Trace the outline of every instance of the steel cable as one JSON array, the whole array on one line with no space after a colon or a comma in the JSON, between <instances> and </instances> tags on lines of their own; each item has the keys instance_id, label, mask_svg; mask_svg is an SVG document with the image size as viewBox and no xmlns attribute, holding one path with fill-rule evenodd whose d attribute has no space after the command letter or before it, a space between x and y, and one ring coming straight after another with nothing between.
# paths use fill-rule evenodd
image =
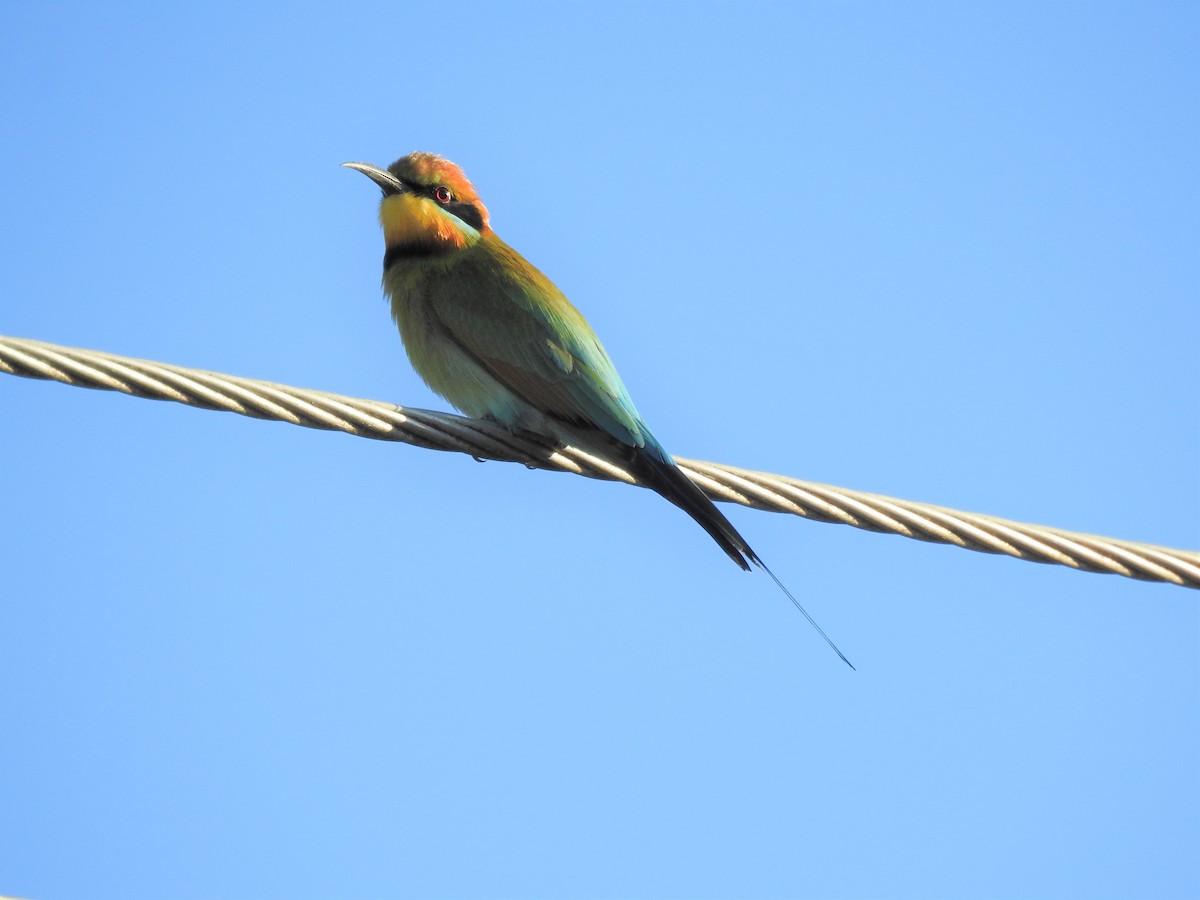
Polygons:
<instances>
[{"instance_id":1,"label":"steel cable","mask_svg":"<svg viewBox=\"0 0 1200 900\"><path fill-rule=\"evenodd\" d=\"M161 400L371 438L403 442L430 449L460 452L476 457L636 484L637 480L620 467L574 447L555 447L534 435L515 435L490 422L391 404L26 339L0 336L0 372ZM710 462L677 458L678 463L713 499L858 528L1084 570L1200 588L1200 553L1067 531L934 506Z\"/></svg>"}]
</instances>

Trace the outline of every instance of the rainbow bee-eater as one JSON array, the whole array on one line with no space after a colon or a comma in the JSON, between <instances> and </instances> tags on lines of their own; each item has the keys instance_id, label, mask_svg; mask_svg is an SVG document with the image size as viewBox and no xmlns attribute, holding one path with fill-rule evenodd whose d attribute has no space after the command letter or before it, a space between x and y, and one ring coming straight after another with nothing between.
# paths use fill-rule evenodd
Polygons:
<instances>
[{"instance_id":1,"label":"rainbow bee-eater","mask_svg":"<svg viewBox=\"0 0 1200 900\"><path fill-rule=\"evenodd\" d=\"M435 154L417 152L401 158L385 170L358 161L344 164L368 176L383 192L379 215L385 241L383 285L412 365L432 389L468 416L495 421L513 432L533 432L562 444L575 444L611 460L695 519L737 565L747 571L752 563L764 569L844 661L849 662L713 503L678 467L644 422L610 359L590 325L551 280L498 237L489 225L489 213L460 167Z\"/></svg>"}]
</instances>

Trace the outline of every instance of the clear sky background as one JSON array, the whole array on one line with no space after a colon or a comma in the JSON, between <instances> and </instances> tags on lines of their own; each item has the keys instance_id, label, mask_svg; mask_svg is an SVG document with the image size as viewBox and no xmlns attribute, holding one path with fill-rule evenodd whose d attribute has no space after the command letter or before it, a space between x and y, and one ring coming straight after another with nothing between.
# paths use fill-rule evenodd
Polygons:
<instances>
[{"instance_id":1,"label":"clear sky background","mask_svg":"<svg viewBox=\"0 0 1200 900\"><path fill-rule=\"evenodd\" d=\"M847 670L764 576L739 573L691 520L655 495L623 486L24 379L0 377L0 893L36 898L621 897L1171 898L1200 894L1200 595L1181 588L1076 572L731 507L734 522L860 668ZM411 372L381 296L377 188L340 164L432 149L462 163L490 207L495 230L553 278L598 329L646 418L672 452L1000 516L1177 547L1200 547L1200 9L1194 4L600 4L78 5L5 3L0 10L0 332L422 407L446 409Z\"/></svg>"}]
</instances>

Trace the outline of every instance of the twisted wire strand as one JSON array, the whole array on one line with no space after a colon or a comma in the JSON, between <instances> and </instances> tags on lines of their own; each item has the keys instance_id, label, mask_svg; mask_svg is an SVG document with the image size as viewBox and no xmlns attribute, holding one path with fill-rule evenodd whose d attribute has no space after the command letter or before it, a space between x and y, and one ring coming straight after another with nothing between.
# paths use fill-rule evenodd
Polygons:
<instances>
[{"instance_id":1,"label":"twisted wire strand","mask_svg":"<svg viewBox=\"0 0 1200 900\"><path fill-rule=\"evenodd\" d=\"M532 468L564 471L599 479L639 484L629 472L576 447L555 447L536 435L516 434L486 421L150 361L19 338L0 336L0 372L133 395L383 440L399 441L423 448L466 453L478 459L517 462ZM1079 533L929 505L710 462L677 458L679 464L712 499L885 533L1032 561L1200 589L1200 553Z\"/></svg>"}]
</instances>

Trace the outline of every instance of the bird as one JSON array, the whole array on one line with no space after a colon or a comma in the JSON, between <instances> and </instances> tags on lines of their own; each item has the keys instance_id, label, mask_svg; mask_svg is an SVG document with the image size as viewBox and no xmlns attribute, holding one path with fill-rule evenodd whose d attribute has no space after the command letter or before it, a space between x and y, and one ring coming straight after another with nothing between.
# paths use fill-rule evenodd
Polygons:
<instances>
[{"instance_id":1,"label":"bird","mask_svg":"<svg viewBox=\"0 0 1200 900\"><path fill-rule=\"evenodd\" d=\"M383 287L412 365L430 388L466 415L492 421L515 433L530 432L559 444L580 446L622 466L641 484L653 490L692 517L742 570L750 570L752 564L764 570L844 662L855 668L802 605L765 564L715 504L676 464L640 416L613 362L590 325L551 280L505 242L491 229L489 211L459 165L434 153L414 151L384 169L360 161L342 164L365 175L383 191L378 215L384 235Z\"/></svg>"}]
</instances>

